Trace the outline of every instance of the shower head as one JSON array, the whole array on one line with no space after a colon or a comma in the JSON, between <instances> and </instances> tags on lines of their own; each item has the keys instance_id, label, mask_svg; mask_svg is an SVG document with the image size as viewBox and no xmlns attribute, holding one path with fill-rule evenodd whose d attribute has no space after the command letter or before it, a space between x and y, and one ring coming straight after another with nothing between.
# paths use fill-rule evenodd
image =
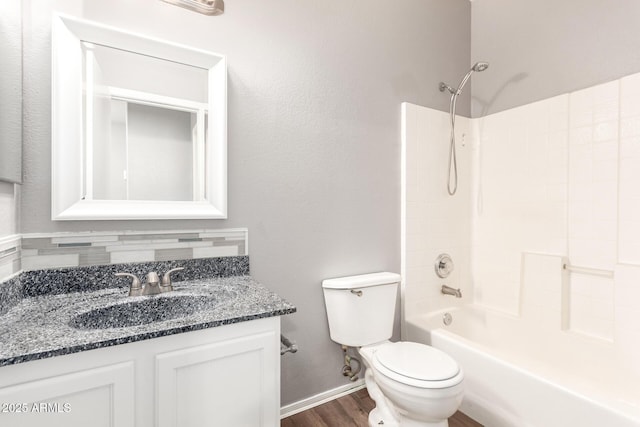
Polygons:
<instances>
[{"instance_id":1,"label":"shower head","mask_svg":"<svg viewBox=\"0 0 640 427\"><path fill-rule=\"evenodd\" d=\"M456 95L459 95L461 93L462 89L469 79L472 73L475 72L481 72L487 69L490 63L486 62L482 62L482 61L474 64L472 67L462 80L458 86L458 87L456 91Z\"/></svg>"},{"instance_id":2,"label":"shower head","mask_svg":"<svg viewBox=\"0 0 640 427\"><path fill-rule=\"evenodd\" d=\"M452 96L456 96L460 95L462 90L464 86L467 82L473 72L481 72L485 70L489 67L489 63L480 61L474 64L471 68L463 78L457 88L455 89L445 83L441 82L439 86L440 91L448 90L452 95Z\"/></svg>"},{"instance_id":3,"label":"shower head","mask_svg":"<svg viewBox=\"0 0 640 427\"><path fill-rule=\"evenodd\" d=\"M487 62L478 62L473 65L472 70L477 72L481 72L485 70L489 67L489 63Z\"/></svg>"}]
</instances>

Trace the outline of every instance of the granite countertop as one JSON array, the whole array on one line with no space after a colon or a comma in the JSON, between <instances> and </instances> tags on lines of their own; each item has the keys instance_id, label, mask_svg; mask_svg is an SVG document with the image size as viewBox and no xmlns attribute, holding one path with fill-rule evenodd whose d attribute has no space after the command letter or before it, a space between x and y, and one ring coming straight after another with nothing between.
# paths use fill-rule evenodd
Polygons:
<instances>
[{"instance_id":1,"label":"granite countertop","mask_svg":"<svg viewBox=\"0 0 640 427\"><path fill-rule=\"evenodd\" d=\"M247 275L195 279L173 283L174 291L154 296L129 297L127 287L114 287L89 291L39 295L21 299L0 317L0 366L15 364L28 361L99 348L262 318L294 313L296 308L257 282ZM86 312L120 304L136 305L152 309L131 311L106 309L111 317L97 319ZM152 310L160 311L164 317L176 317L166 320L149 318L150 322L135 326L139 316L148 317ZM91 320L132 325L124 327L95 328Z\"/></svg>"}]
</instances>

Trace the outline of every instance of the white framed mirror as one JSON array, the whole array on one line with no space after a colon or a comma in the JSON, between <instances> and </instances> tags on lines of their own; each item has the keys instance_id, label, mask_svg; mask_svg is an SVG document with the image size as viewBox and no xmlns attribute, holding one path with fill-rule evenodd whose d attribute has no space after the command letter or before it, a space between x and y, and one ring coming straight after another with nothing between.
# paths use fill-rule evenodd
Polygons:
<instances>
[{"instance_id":1,"label":"white framed mirror","mask_svg":"<svg viewBox=\"0 0 640 427\"><path fill-rule=\"evenodd\" d=\"M62 15L55 15L52 24L52 220L189 219L226 218L227 177L226 59L221 55Z\"/></svg>"},{"instance_id":2,"label":"white framed mirror","mask_svg":"<svg viewBox=\"0 0 640 427\"><path fill-rule=\"evenodd\" d=\"M22 1L0 2L0 155L0 181L15 183L22 183Z\"/></svg>"}]
</instances>

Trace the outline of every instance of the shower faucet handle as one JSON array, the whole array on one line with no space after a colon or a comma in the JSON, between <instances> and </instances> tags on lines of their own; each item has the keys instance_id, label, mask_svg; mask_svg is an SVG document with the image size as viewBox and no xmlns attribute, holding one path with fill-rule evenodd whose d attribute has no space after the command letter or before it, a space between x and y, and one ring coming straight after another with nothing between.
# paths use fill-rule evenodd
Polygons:
<instances>
[{"instance_id":1,"label":"shower faucet handle","mask_svg":"<svg viewBox=\"0 0 640 427\"><path fill-rule=\"evenodd\" d=\"M436 260L435 267L435 271L438 277L445 278L449 276L454 269L454 264L452 259L450 255L444 253L440 254Z\"/></svg>"}]
</instances>

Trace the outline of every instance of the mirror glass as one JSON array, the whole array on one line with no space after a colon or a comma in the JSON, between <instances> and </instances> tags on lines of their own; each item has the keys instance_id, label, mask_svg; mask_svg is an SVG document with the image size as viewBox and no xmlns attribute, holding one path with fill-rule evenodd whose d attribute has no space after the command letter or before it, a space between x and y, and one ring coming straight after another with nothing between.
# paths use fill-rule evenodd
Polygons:
<instances>
[{"instance_id":1,"label":"mirror glass","mask_svg":"<svg viewBox=\"0 0 640 427\"><path fill-rule=\"evenodd\" d=\"M224 56L65 16L55 16L52 25L53 118L52 177L52 220L212 218L226 218L226 62Z\"/></svg>"},{"instance_id":2,"label":"mirror glass","mask_svg":"<svg viewBox=\"0 0 640 427\"><path fill-rule=\"evenodd\" d=\"M205 199L204 162L200 162L206 152L207 84L208 70L83 41L83 83L85 90L84 126L86 130L85 143L85 200L135 200L192 201ZM153 70L153 79L148 74L149 70Z\"/></svg>"},{"instance_id":3,"label":"mirror glass","mask_svg":"<svg viewBox=\"0 0 640 427\"><path fill-rule=\"evenodd\" d=\"M22 33L21 0L0 1L0 181L22 183Z\"/></svg>"}]
</instances>

